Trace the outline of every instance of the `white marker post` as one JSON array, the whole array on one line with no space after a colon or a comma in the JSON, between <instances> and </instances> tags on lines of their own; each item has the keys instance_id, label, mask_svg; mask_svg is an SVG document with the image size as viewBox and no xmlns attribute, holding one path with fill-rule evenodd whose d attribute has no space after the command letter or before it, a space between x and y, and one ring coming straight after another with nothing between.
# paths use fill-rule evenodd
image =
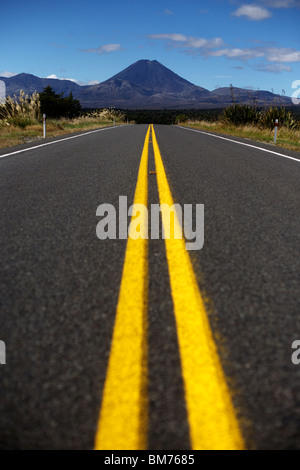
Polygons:
<instances>
[{"instance_id":1,"label":"white marker post","mask_svg":"<svg viewBox=\"0 0 300 470\"><path fill-rule=\"evenodd\" d=\"M46 114L43 114L43 137L45 140L46 136Z\"/></svg>"},{"instance_id":2,"label":"white marker post","mask_svg":"<svg viewBox=\"0 0 300 470\"><path fill-rule=\"evenodd\" d=\"M275 145L276 143L277 138L278 122L279 122L277 118L275 121L275 127L274 140Z\"/></svg>"}]
</instances>

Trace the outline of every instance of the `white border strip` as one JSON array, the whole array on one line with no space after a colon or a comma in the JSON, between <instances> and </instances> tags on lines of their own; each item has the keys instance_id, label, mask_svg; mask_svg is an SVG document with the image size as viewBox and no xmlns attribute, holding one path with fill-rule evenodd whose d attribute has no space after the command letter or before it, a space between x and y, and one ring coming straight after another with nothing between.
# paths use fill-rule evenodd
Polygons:
<instances>
[{"instance_id":1,"label":"white border strip","mask_svg":"<svg viewBox=\"0 0 300 470\"><path fill-rule=\"evenodd\" d=\"M17 154L32 150L46 146L62 142L68 140L73 139L91 134L98 132L115 129L125 126L126 125L118 125L120 126L108 127L103 127L105 128L98 129L81 134L64 138L46 143L39 145L16 151L2 155L0 155L0 159L8 156Z\"/></svg>"},{"instance_id":2,"label":"white border strip","mask_svg":"<svg viewBox=\"0 0 300 470\"><path fill-rule=\"evenodd\" d=\"M207 132L194 129L192 129L180 126L174 126L177 127L190 131L199 133L213 137L232 142L241 145L261 150L265 152L270 153L289 159L296 161L300 164L300 158L298 159L294 157L289 156L270 150L256 146L249 144L237 141L224 137L213 134Z\"/></svg>"}]
</instances>

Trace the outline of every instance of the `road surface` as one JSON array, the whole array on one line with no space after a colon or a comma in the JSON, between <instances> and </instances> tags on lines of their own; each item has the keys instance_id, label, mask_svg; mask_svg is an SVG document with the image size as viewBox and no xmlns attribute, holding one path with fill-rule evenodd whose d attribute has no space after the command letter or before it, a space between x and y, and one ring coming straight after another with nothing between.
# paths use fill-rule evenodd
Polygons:
<instances>
[{"instance_id":1,"label":"road surface","mask_svg":"<svg viewBox=\"0 0 300 470\"><path fill-rule=\"evenodd\" d=\"M292 342L300 339L299 302L300 260L299 252L300 154L269 145L233 138L227 139L178 127L141 125L116 127L65 138L46 140L45 145L33 144L0 151L1 234L0 339L6 346L6 364L0 365L0 447L6 449L108 449L129 448L156 450L183 450L207 448L300 449L300 366L292 362ZM204 205L204 244L201 250L183 251L184 241L153 240L99 239L95 231L101 217L95 215L100 204L112 204L119 211L119 196L127 196L129 206L144 199L146 205L173 202L184 205Z\"/></svg>"}]
</instances>

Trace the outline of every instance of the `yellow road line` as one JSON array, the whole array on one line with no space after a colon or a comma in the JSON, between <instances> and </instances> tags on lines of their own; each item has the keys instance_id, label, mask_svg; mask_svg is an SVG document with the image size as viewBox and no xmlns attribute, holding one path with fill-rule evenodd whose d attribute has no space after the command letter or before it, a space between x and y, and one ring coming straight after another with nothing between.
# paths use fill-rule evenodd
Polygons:
<instances>
[{"instance_id":1,"label":"yellow road line","mask_svg":"<svg viewBox=\"0 0 300 470\"><path fill-rule=\"evenodd\" d=\"M112 343L102 402L95 443L95 450L132 450L147 449L147 429L148 407L146 390L147 386L147 319L148 281L148 240L140 238L135 240L131 238L129 233L122 276ZM148 152L150 129L150 125L146 135L140 164L136 189L135 193L134 204L144 204L147 208L148 186ZM147 224L140 224L146 229Z\"/></svg>"},{"instance_id":2,"label":"yellow road line","mask_svg":"<svg viewBox=\"0 0 300 470\"><path fill-rule=\"evenodd\" d=\"M174 237L165 240L170 282L175 314L186 400L191 441L193 450L239 450L245 447L217 351L209 324L202 297L198 287L193 268L183 239L175 235L182 231L178 219L175 213L175 224ZM166 204L170 207L174 204L164 168L153 126L152 127L152 136L158 185L160 204ZM162 210L162 220L164 226L168 223L168 215Z\"/></svg>"}]
</instances>

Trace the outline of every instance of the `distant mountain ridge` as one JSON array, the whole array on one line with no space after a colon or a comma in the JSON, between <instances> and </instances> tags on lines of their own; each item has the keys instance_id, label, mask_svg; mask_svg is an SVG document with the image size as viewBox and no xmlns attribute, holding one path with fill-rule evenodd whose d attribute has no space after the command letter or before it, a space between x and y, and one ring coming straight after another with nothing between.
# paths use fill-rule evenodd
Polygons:
<instances>
[{"instance_id":1,"label":"distant mountain ridge","mask_svg":"<svg viewBox=\"0 0 300 470\"><path fill-rule=\"evenodd\" d=\"M221 108L232 104L232 91L229 87L221 88L211 91L196 85L186 80L155 60L139 60L111 78L97 85L81 86L72 81L49 78L40 78L33 75L24 73L9 78L0 77L5 82L7 95L19 94L21 89L30 94L36 91L41 92L48 84L58 93L63 93L67 96L71 91L75 99L79 100L83 108L109 107L113 106L124 109L179 109L187 108L200 109ZM287 97L282 97L267 91L252 91L234 87L234 92L237 103L252 104L259 106L265 106L271 103L286 106L291 105L291 99Z\"/></svg>"},{"instance_id":2,"label":"distant mountain ridge","mask_svg":"<svg viewBox=\"0 0 300 470\"><path fill-rule=\"evenodd\" d=\"M40 78L31 74L22 73L8 78L4 77L0 77L0 80L4 81L6 85L6 94L9 96L18 95L21 89L27 93L31 94L36 91L40 92L49 85L58 93L63 93L68 94L71 92L73 93L80 90L82 87L74 82L69 80L64 80L45 78Z\"/></svg>"}]
</instances>

